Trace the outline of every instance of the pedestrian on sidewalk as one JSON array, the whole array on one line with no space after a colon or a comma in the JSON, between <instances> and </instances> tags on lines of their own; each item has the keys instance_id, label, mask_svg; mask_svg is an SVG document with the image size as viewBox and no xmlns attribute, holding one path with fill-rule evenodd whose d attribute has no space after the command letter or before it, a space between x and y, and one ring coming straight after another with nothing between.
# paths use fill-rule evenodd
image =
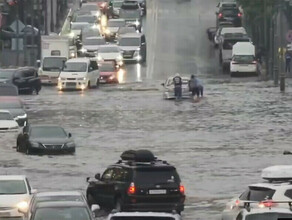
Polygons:
<instances>
[{"instance_id":1,"label":"pedestrian on sidewalk","mask_svg":"<svg viewBox=\"0 0 292 220\"><path fill-rule=\"evenodd\" d=\"M291 55L289 51L287 49L285 56L286 66L285 64L286 68L285 66L286 73L290 73L291 67L290 69L291 65Z\"/></svg>"}]
</instances>

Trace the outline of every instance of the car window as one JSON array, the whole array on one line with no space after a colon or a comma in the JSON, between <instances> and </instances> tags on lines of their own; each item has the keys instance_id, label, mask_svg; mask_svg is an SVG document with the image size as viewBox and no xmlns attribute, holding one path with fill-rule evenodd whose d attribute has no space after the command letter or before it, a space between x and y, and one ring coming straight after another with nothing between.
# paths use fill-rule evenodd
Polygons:
<instances>
[{"instance_id":1,"label":"car window","mask_svg":"<svg viewBox=\"0 0 292 220\"><path fill-rule=\"evenodd\" d=\"M154 184L173 183L179 183L180 181L180 179L175 169L175 168L141 168L136 170L134 178L135 178L135 183L140 184Z\"/></svg>"},{"instance_id":2,"label":"car window","mask_svg":"<svg viewBox=\"0 0 292 220\"><path fill-rule=\"evenodd\" d=\"M34 75L34 70L32 69L28 69L30 70L25 70L23 73L24 77L33 77Z\"/></svg>"},{"instance_id":3,"label":"car window","mask_svg":"<svg viewBox=\"0 0 292 220\"><path fill-rule=\"evenodd\" d=\"M119 168L115 168L113 174L112 179L115 181L126 181L128 179L129 173L126 169Z\"/></svg>"},{"instance_id":4,"label":"car window","mask_svg":"<svg viewBox=\"0 0 292 220\"><path fill-rule=\"evenodd\" d=\"M289 198L292 199L292 189L288 189L288 191L287 189L284 195Z\"/></svg>"},{"instance_id":5,"label":"car window","mask_svg":"<svg viewBox=\"0 0 292 220\"><path fill-rule=\"evenodd\" d=\"M249 190L250 189L247 190L240 195L239 198L241 200L248 200Z\"/></svg>"},{"instance_id":6,"label":"car window","mask_svg":"<svg viewBox=\"0 0 292 220\"><path fill-rule=\"evenodd\" d=\"M91 60L90 63L90 68L91 66L93 70L97 70L98 68L97 62L93 60Z\"/></svg>"},{"instance_id":7,"label":"car window","mask_svg":"<svg viewBox=\"0 0 292 220\"><path fill-rule=\"evenodd\" d=\"M103 181L107 181L112 179L113 171L115 171L111 168L109 169L107 169L103 174L101 180Z\"/></svg>"},{"instance_id":8,"label":"car window","mask_svg":"<svg viewBox=\"0 0 292 220\"><path fill-rule=\"evenodd\" d=\"M256 201L260 201L273 199L272 198L275 192L275 190L269 188L261 187L249 187L249 190L247 200Z\"/></svg>"},{"instance_id":9,"label":"car window","mask_svg":"<svg viewBox=\"0 0 292 220\"><path fill-rule=\"evenodd\" d=\"M141 38L141 40L142 44L146 42L146 40L144 34Z\"/></svg>"}]
</instances>

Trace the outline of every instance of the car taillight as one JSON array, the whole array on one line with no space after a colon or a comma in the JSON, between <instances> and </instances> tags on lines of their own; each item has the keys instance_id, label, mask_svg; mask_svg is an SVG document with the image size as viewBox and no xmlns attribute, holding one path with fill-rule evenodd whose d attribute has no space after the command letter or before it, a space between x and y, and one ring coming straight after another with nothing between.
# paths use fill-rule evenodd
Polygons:
<instances>
[{"instance_id":1,"label":"car taillight","mask_svg":"<svg viewBox=\"0 0 292 220\"><path fill-rule=\"evenodd\" d=\"M218 17L221 18L223 17L223 14L221 13L219 13Z\"/></svg>"},{"instance_id":2,"label":"car taillight","mask_svg":"<svg viewBox=\"0 0 292 220\"><path fill-rule=\"evenodd\" d=\"M238 13L238 17L241 17L243 15L240 13Z\"/></svg>"},{"instance_id":3,"label":"car taillight","mask_svg":"<svg viewBox=\"0 0 292 220\"><path fill-rule=\"evenodd\" d=\"M263 201L258 204L258 207L261 208L270 207L268 208L272 207L276 207L278 205L271 200L265 200L267 201Z\"/></svg>"},{"instance_id":4,"label":"car taillight","mask_svg":"<svg viewBox=\"0 0 292 220\"><path fill-rule=\"evenodd\" d=\"M252 61L252 64L257 64L257 61Z\"/></svg>"},{"instance_id":5,"label":"car taillight","mask_svg":"<svg viewBox=\"0 0 292 220\"><path fill-rule=\"evenodd\" d=\"M180 185L179 188L179 190L181 194L185 194L185 187L182 185Z\"/></svg>"},{"instance_id":6,"label":"car taillight","mask_svg":"<svg viewBox=\"0 0 292 220\"><path fill-rule=\"evenodd\" d=\"M128 190L128 194L130 194L131 195L136 193L136 188L134 183L132 182L129 187Z\"/></svg>"}]
</instances>

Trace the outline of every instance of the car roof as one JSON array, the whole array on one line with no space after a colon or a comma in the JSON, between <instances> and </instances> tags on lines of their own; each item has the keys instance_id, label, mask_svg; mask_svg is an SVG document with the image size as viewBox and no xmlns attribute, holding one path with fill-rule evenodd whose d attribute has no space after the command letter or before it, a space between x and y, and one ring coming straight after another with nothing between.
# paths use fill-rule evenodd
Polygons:
<instances>
[{"instance_id":1,"label":"car roof","mask_svg":"<svg viewBox=\"0 0 292 220\"><path fill-rule=\"evenodd\" d=\"M125 19L124 19L118 18L120 19L109 19L108 22L111 21L121 21L125 22Z\"/></svg>"},{"instance_id":2,"label":"car roof","mask_svg":"<svg viewBox=\"0 0 292 220\"><path fill-rule=\"evenodd\" d=\"M3 180L25 180L26 178L26 176L22 175L0 175L0 181Z\"/></svg>"},{"instance_id":3,"label":"car roof","mask_svg":"<svg viewBox=\"0 0 292 220\"><path fill-rule=\"evenodd\" d=\"M89 63L90 61L90 59L86 58L73 58L66 61L66 63L83 62L85 62Z\"/></svg>"},{"instance_id":4,"label":"car roof","mask_svg":"<svg viewBox=\"0 0 292 220\"><path fill-rule=\"evenodd\" d=\"M87 207L85 203L84 205L84 202L78 201L47 201L49 202L45 202L37 203L37 208L56 207Z\"/></svg>"},{"instance_id":5,"label":"car roof","mask_svg":"<svg viewBox=\"0 0 292 220\"><path fill-rule=\"evenodd\" d=\"M9 113L10 115L10 111L6 110L1 110L0 108L0 113Z\"/></svg>"},{"instance_id":6,"label":"car roof","mask_svg":"<svg viewBox=\"0 0 292 220\"><path fill-rule=\"evenodd\" d=\"M140 37L139 38L145 34L139 33L124 33L126 34L122 34L120 38L129 38L138 37L136 38Z\"/></svg>"},{"instance_id":7,"label":"car roof","mask_svg":"<svg viewBox=\"0 0 292 220\"><path fill-rule=\"evenodd\" d=\"M85 40L88 39L88 40L95 39L105 39L101 36L93 36L85 38Z\"/></svg>"},{"instance_id":8,"label":"car roof","mask_svg":"<svg viewBox=\"0 0 292 220\"><path fill-rule=\"evenodd\" d=\"M78 191L53 191L49 192L40 192L34 195L37 197L55 196L80 196L84 195L80 192Z\"/></svg>"},{"instance_id":9,"label":"car roof","mask_svg":"<svg viewBox=\"0 0 292 220\"><path fill-rule=\"evenodd\" d=\"M181 76L182 80L190 80L190 78L185 76ZM174 78L176 76L172 76L167 79L168 80L170 80Z\"/></svg>"}]
</instances>

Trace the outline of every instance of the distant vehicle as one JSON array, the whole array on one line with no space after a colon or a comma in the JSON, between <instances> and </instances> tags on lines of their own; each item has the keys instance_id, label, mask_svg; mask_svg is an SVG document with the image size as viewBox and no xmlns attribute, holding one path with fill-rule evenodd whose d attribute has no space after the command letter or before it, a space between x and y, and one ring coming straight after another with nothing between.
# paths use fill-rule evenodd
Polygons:
<instances>
[{"instance_id":1,"label":"distant vehicle","mask_svg":"<svg viewBox=\"0 0 292 220\"><path fill-rule=\"evenodd\" d=\"M224 71L225 70L230 70L230 63L232 59L232 51L233 45L237 43L238 42L251 42L251 39L247 36L243 34L239 33L231 34L227 33L225 34L224 35L222 39L224 39L220 42L219 49L219 62L222 66Z\"/></svg>"},{"instance_id":2,"label":"distant vehicle","mask_svg":"<svg viewBox=\"0 0 292 220\"><path fill-rule=\"evenodd\" d=\"M71 22L85 22L93 25L98 23L98 17L95 15L77 15L75 19Z\"/></svg>"},{"instance_id":3,"label":"distant vehicle","mask_svg":"<svg viewBox=\"0 0 292 220\"><path fill-rule=\"evenodd\" d=\"M162 85L164 90L163 93L163 98L166 99L175 99L174 89L174 85L173 80L174 76L170 77L165 81L165 83L160 84ZM190 78L188 77L182 77L182 98L190 98L191 96L191 92L189 90L189 82Z\"/></svg>"},{"instance_id":4,"label":"distant vehicle","mask_svg":"<svg viewBox=\"0 0 292 220\"><path fill-rule=\"evenodd\" d=\"M83 42L86 38L93 37L99 37L101 36L100 32L98 28L95 28L95 26L90 26L92 27L87 27L82 29L81 33L82 39L82 44Z\"/></svg>"},{"instance_id":5,"label":"distant vehicle","mask_svg":"<svg viewBox=\"0 0 292 220\"><path fill-rule=\"evenodd\" d=\"M181 220L181 216L179 214L175 214L159 212L117 212L119 213L110 214L107 219L108 220L126 220L124 219L131 220L172 220Z\"/></svg>"},{"instance_id":6,"label":"distant vehicle","mask_svg":"<svg viewBox=\"0 0 292 220\"><path fill-rule=\"evenodd\" d=\"M119 17L123 19L125 19L127 25L130 26L128 25L135 27L140 33L142 29L142 10L138 2L133 0L125 0L122 5L120 11Z\"/></svg>"},{"instance_id":7,"label":"distant vehicle","mask_svg":"<svg viewBox=\"0 0 292 220\"><path fill-rule=\"evenodd\" d=\"M102 37L89 37L83 40L83 46L81 50L80 51L83 55L93 57L95 57L100 46L105 45L107 44L104 38Z\"/></svg>"},{"instance_id":8,"label":"distant vehicle","mask_svg":"<svg viewBox=\"0 0 292 220\"><path fill-rule=\"evenodd\" d=\"M0 199L1 209L0 211L1 219L24 219L24 215L18 210L26 210L28 207L32 194L36 192L36 190L32 189L27 178L28 177L22 176L4 175L0 175Z\"/></svg>"},{"instance_id":9,"label":"distant vehicle","mask_svg":"<svg viewBox=\"0 0 292 220\"><path fill-rule=\"evenodd\" d=\"M242 26L242 14L238 8L223 8L219 10L217 18L217 25L221 23L219 22L227 21L232 22L234 26L238 27Z\"/></svg>"},{"instance_id":10,"label":"distant vehicle","mask_svg":"<svg viewBox=\"0 0 292 220\"><path fill-rule=\"evenodd\" d=\"M41 82L36 69L33 67L21 67L17 69L7 70L0 70L0 81L7 83L11 83L15 85L18 89L18 92L21 93L38 94L41 89Z\"/></svg>"},{"instance_id":11,"label":"distant vehicle","mask_svg":"<svg viewBox=\"0 0 292 220\"><path fill-rule=\"evenodd\" d=\"M14 120L13 116L11 115L9 111L5 110L0 110L0 133L3 132L18 132L19 127L18 123Z\"/></svg>"},{"instance_id":12,"label":"distant vehicle","mask_svg":"<svg viewBox=\"0 0 292 220\"><path fill-rule=\"evenodd\" d=\"M80 36L82 36L81 34L83 29L85 28L89 28L93 25L86 22L72 22L71 25L71 30L70 35L75 39L79 39L83 38Z\"/></svg>"},{"instance_id":13,"label":"distant vehicle","mask_svg":"<svg viewBox=\"0 0 292 220\"><path fill-rule=\"evenodd\" d=\"M99 8L97 3L95 2L97 1L93 2L83 3L79 11L79 13L83 14L94 15L98 17L101 15L100 8Z\"/></svg>"},{"instance_id":14,"label":"distant vehicle","mask_svg":"<svg viewBox=\"0 0 292 220\"><path fill-rule=\"evenodd\" d=\"M124 1L125 0L110 0L109 3L109 13L110 17L114 18L118 18L119 17L119 13L122 5Z\"/></svg>"},{"instance_id":15,"label":"distant vehicle","mask_svg":"<svg viewBox=\"0 0 292 220\"><path fill-rule=\"evenodd\" d=\"M99 83L99 74L98 65L96 59L82 58L73 58L75 59L71 59L66 62L64 67L59 76L58 83L58 89L61 90L71 89L84 90L88 88L89 89L94 87L98 87Z\"/></svg>"},{"instance_id":16,"label":"distant vehicle","mask_svg":"<svg viewBox=\"0 0 292 220\"><path fill-rule=\"evenodd\" d=\"M87 205L87 201L86 198L83 193L82 193L78 191L58 191L56 192L42 192L34 194L29 205L29 208L27 214L29 220L30 218L32 213L34 213L35 209L36 208L38 204L45 202L60 201L70 201L75 202L73 201L82 202L86 205Z\"/></svg>"},{"instance_id":17,"label":"distant vehicle","mask_svg":"<svg viewBox=\"0 0 292 220\"><path fill-rule=\"evenodd\" d=\"M216 33L214 37L214 41L215 47L219 45L222 42L224 34L228 33L229 34L233 34L240 33L244 35L247 35L247 33L244 27L229 27L231 26L227 23L228 24L223 25L218 28Z\"/></svg>"},{"instance_id":18,"label":"distant vehicle","mask_svg":"<svg viewBox=\"0 0 292 220\"><path fill-rule=\"evenodd\" d=\"M219 11L223 9L227 9L238 8L237 2L235 1L222 1L218 3L217 7L219 10Z\"/></svg>"},{"instance_id":19,"label":"distant vehicle","mask_svg":"<svg viewBox=\"0 0 292 220\"><path fill-rule=\"evenodd\" d=\"M118 78L118 72L123 70L119 69L121 68L116 67L116 63L112 61L110 62L103 62L99 63L100 75L100 83L119 83Z\"/></svg>"},{"instance_id":20,"label":"distant vehicle","mask_svg":"<svg viewBox=\"0 0 292 220\"><path fill-rule=\"evenodd\" d=\"M122 66L124 65L123 56L121 49L116 45L104 45L106 46L101 46L98 51L98 55L97 56L98 62L110 61L114 61L118 64L116 65Z\"/></svg>"},{"instance_id":21,"label":"distant vehicle","mask_svg":"<svg viewBox=\"0 0 292 220\"><path fill-rule=\"evenodd\" d=\"M126 27L128 26L119 28L119 30L117 34L117 37L121 37L119 36L130 33L137 33L137 29L136 31L135 27Z\"/></svg>"},{"instance_id":22,"label":"distant vehicle","mask_svg":"<svg viewBox=\"0 0 292 220\"><path fill-rule=\"evenodd\" d=\"M125 34L119 37L118 40L118 44L120 48L123 52L123 57L124 61L144 62L146 62L146 49L147 51L146 43L146 39L144 34L132 33L128 33L130 34Z\"/></svg>"},{"instance_id":23,"label":"distant vehicle","mask_svg":"<svg viewBox=\"0 0 292 220\"><path fill-rule=\"evenodd\" d=\"M18 135L17 140L16 150L19 152L25 152L26 154L41 153L75 153L75 143L72 137L71 133L67 133L63 128L59 126L41 125L26 125L23 129L21 133Z\"/></svg>"},{"instance_id":24,"label":"distant vehicle","mask_svg":"<svg viewBox=\"0 0 292 220\"><path fill-rule=\"evenodd\" d=\"M234 198L227 202L226 207L222 213L222 220L237 220L237 218L240 213L244 208L244 203L250 201L256 202L267 201L292 201L292 186L291 182L292 178L292 172L291 174L292 166L274 166L263 169L262 174L262 178L268 180L269 182L258 183L249 185L246 191L244 191L241 195ZM286 204L279 203L276 207L283 208L287 208L290 207Z\"/></svg>"},{"instance_id":25,"label":"distant vehicle","mask_svg":"<svg viewBox=\"0 0 292 220\"><path fill-rule=\"evenodd\" d=\"M184 203L185 199L184 188L175 167L165 161L157 160L151 152L147 150L139 150L137 151L125 151L121 156L121 160L116 163L109 166L102 175L98 174L95 175L95 180L87 179L89 183L86 193L89 206L90 205L97 204L101 207L111 209L115 209L118 211L155 211L170 212L174 210L178 213L184 210Z\"/></svg>"},{"instance_id":26,"label":"distant vehicle","mask_svg":"<svg viewBox=\"0 0 292 220\"><path fill-rule=\"evenodd\" d=\"M30 220L50 220L54 219L63 220L94 220L93 214L92 213L88 206L82 202L74 201L52 201L50 202L44 202L37 204L35 209L31 216Z\"/></svg>"},{"instance_id":27,"label":"distant vehicle","mask_svg":"<svg viewBox=\"0 0 292 220\"><path fill-rule=\"evenodd\" d=\"M124 19L109 19L106 27L103 32L104 35L107 40L115 40L118 32L119 30L119 28L127 26L126 25L126 23Z\"/></svg>"},{"instance_id":28,"label":"distant vehicle","mask_svg":"<svg viewBox=\"0 0 292 220\"><path fill-rule=\"evenodd\" d=\"M255 56L255 47L252 43L248 42L238 42L233 46L232 53L232 59L230 65L230 70L231 76L240 75L245 74L243 75L252 74L257 75L257 62Z\"/></svg>"},{"instance_id":29,"label":"distant vehicle","mask_svg":"<svg viewBox=\"0 0 292 220\"><path fill-rule=\"evenodd\" d=\"M13 96L0 96L0 109L9 111L18 124L20 126L24 126L25 122L26 124L28 120L27 115L24 109L24 106L22 101L21 98Z\"/></svg>"}]
</instances>

